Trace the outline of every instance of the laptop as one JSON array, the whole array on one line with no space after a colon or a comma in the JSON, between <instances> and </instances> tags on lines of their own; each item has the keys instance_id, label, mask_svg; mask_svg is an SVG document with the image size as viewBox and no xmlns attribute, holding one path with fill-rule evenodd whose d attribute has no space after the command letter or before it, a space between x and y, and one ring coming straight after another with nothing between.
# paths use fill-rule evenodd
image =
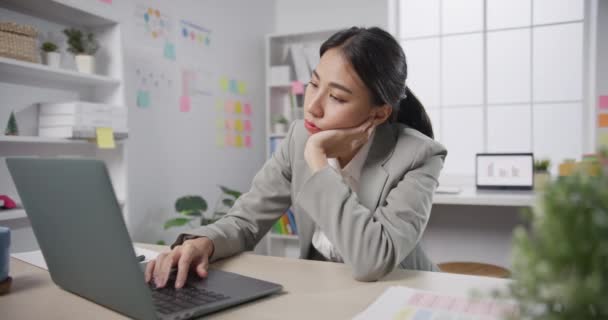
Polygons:
<instances>
[{"instance_id":1,"label":"laptop","mask_svg":"<svg viewBox=\"0 0 608 320\"><path fill-rule=\"evenodd\" d=\"M175 289L171 279L165 288L158 288L145 282L143 267L138 262L104 162L98 160L76 159L7 158L6 163L30 221L52 279L61 288L130 317L140 319L186 319L203 315L282 291L281 285L211 268L207 277L203 279L194 274L190 275L183 289ZM175 281L175 273L171 278Z\"/></svg>"}]
</instances>

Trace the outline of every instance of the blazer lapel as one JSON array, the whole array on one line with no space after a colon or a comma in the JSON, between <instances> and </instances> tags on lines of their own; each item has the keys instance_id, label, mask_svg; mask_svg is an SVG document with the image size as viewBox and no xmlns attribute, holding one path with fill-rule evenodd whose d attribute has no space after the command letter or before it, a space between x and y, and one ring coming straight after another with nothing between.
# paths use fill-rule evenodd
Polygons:
<instances>
[{"instance_id":1,"label":"blazer lapel","mask_svg":"<svg viewBox=\"0 0 608 320\"><path fill-rule=\"evenodd\" d=\"M393 153L396 142L396 138L393 126L388 122L377 127L373 142L367 158L361 172L359 187L360 191L358 195L361 203L370 210L376 210L385 185L389 175L383 166Z\"/></svg>"}]
</instances>

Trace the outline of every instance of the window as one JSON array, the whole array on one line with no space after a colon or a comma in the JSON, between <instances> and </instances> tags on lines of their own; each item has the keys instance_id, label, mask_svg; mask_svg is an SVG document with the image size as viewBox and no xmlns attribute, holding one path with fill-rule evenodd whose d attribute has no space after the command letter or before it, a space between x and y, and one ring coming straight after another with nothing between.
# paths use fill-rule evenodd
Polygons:
<instances>
[{"instance_id":1,"label":"window","mask_svg":"<svg viewBox=\"0 0 608 320\"><path fill-rule=\"evenodd\" d=\"M555 165L568 158L579 159L589 143L591 133L586 130L586 83L585 60L588 55L588 36L584 30L589 27L586 18L590 0L394 0L392 6L396 24L393 29L405 52L409 69L407 84L426 107L436 132L437 139L448 148L449 153L443 173L451 175L474 175L475 152L534 152L536 158L550 158Z\"/></svg>"}]
</instances>

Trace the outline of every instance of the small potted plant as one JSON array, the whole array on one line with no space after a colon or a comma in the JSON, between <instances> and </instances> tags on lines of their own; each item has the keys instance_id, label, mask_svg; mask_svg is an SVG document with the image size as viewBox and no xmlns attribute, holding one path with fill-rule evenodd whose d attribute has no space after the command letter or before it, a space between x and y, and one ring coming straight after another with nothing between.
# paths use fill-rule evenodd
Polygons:
<instances>
[{"instance_id":1,"label":"small potted plant","mask_svg":"<svg viewBox=\"0 0 608 320\"><path fill-rule=\"evenodd\" d=\"M83 31L72 28L68 28L63 31L67 38L68 47L68 51L74 55L76 67L79 72L88 73L92 74L95 70L95 61L94 56L99 48L98 42L96 40L94 34L90 32L85 34Z\"/></svg>"},{"instance_id":2,"label":"small potted plant","mask_svg":"<svg viewBox=\"0 0 608 320\"><path fill-rule=\"evenodd\" d=\"M273 120L273 132L278 134L282 133L286 133L288 129L288 120L281 114L276 114Z\"/></svg>"},{"instance_id":3,"label":"small potted plant","mask_svg":"<svg viewBox=\"0 0 608 320\"><path fill-rule=\"evenodd\" d=\"M551 163L549 159L539 159L534 162L534 189L537 191L544 191L551 179L550 175L549 170Z\"/></svg>"},{"instance_id":4,"label":"small potted plant","mask_svg":"<svg viewBox=\"0 0 608 320\"><path fill-rule=\"evenodd\" d=\"M47 41L42 44L41 49L43 52L43 60L46 65L52 67L58 68L60 65L61 58L61 54L59 53L58 46L54 43L50 41Z\"/></svg>"}]
</instances>

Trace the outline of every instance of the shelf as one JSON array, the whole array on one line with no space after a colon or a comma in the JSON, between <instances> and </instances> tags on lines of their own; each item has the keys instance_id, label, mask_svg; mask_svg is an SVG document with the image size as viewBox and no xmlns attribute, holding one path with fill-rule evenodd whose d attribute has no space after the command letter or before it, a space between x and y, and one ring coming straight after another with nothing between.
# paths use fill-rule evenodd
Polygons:
<instances>
[{"instance_id":1,"label":"shelf","mask_svg":"<svg viewBox=\"0 0 608 320\"><path fill-rule=\"evenodd\" d=\"M89 145L93 145L96 143L87 140L77 139L51 138L40 137L34 136L0 136L0 143L4 142L13 143L43 144L72 144ZM115 139L116 144L120 144L126 140L122 139Z\"/></svg>"},{"instance_id":2,"label":"shelf","mask_svg":"<svg viewBox=\"0 0 608 320\"><path fill-rule=\"evenodd\" d=\"M273 233L269 233L269 238L274 239L278 239L293 240L297 240L300 238L296 235L286 235Z\"/></svg>"},{"instance_id":3,"label":"shelf","mask_svg":"<svg viewBox=\"0 0 608 320\"><path fill-rule=\"evenodd\" d=\"M51 67L45 65L17 60L3 57L0 57L0 82L4 82L16 84L58 89L75 88L102 87L116 87L122 84L120 80L106 76L81 73L76 71Z\"/></svg>"},{"instance_id":4,"label":"shelf","mask_svg":"<svg viewBox=\"0 0 608 320\"><path fill-rule=\"evenodd\" d=\"M11 209L9 210L0 210L0 221L5 221L23 219L27 219L27 216L25 210L21 209Z\"/></svg>"},{"instance_id":5,"label":"shelf","mask_svg":"<svg viewBox=\"0 0 608 320\"><path fill-rule=\"evenodd\" d=\"M81 10L68 4L63 4L59 2L73 2L75 6L79 3L74 0L47 0L43 1L37 0L2 0L2 6L5 6L12 10L18 11L25 14L42 18L62 24L86 27L96 27L117 24L116 20L107 16L101 12L90 12L88 8L87 11Z\"/></svg>"},{"instance_id":6,"label":"shelf","mask_svg":"<svg viewBox=\"0 0 608 320\"><path fill-rule=\"evenodd\" d=\"M270 138L284 138L286 137L286 133L274 133L267 136Z\"/></svg>"}]
</instances>

